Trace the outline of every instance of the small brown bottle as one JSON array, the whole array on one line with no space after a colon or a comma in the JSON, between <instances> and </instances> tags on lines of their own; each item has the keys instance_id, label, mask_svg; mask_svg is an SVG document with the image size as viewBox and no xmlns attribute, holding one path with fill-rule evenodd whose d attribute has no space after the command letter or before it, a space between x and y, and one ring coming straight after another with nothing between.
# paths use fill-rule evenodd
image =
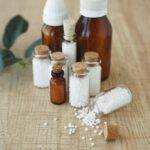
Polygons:
<instances>
[{"instance_id":1,"label":"small brown bottle","mask_svg":"<svg viewBox=\"0 0 150 150\"><path fill-rule=\"evenodd\" d=\"M51 102L54 104L60 105L64 103L65 103L66 99L66 81L64 77L63 78L64 72L62 69L62 66L57 64L53 66L52 74L51 72L52 77L50 81L50 94Z\"/></svg>"},{"instance_id":2,"label":"small brown bottle","mask_svg":"<svg viewBox=\"0 0 150 150\"><path fill-rule=\"evenodd\" d=\"M98 53L102 62L101 61L102 71L102 80L104 80L108 78L110 73L111 55L111 48L112 32L112 28L110 23L106 15L107 13L107 0L93 0L95 1L87 0L80 0L81 4L80 3L81 11L80 9L81 16L78 21L76 26L77 42L77 60L80 61L82 60L84 53L84 52L93 50L94 51Z\"/></svg>"},{"instance_id":3,"label":"small brown bottle","mask_svg":"<svg viewBox=\"0 0 150 150\"><path fill-rule=\"evenodd\" d=\"M47 0L46 5L45 3L43 18L44 25L43 25L41 30L42 34L42 38L43 44L47 45L51 51L51 52L62 51L63 32L63 22L67 17L67 10L65 5L64 0Z\"/></svg>"}]
</instances>

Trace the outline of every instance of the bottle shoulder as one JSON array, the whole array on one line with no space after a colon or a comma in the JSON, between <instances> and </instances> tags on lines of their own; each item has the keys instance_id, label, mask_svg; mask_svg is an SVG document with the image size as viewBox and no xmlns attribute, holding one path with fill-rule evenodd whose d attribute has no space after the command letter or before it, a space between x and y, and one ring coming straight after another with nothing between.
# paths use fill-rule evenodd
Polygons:
<instances>
[{"instance_id":1,"label":"bottle shoulder","mask_svg":"<svg viewBox=\"0 0 150 150\"><path fill-rule=\"evenodd\" d=\"M65 78L63 77L56 78L52 77L50 81L52 85L53 84L64 84L65 82Z\"/></svg>"},{"instance_id":2,"label":"bottle shoulder","mask_svg":"<svg viewBox=\"0 0 150 150\"><path fill-rule=\"evenodd\" d=\"M76 28L76 34L78 35L82 35L86 33L87 34L93 33L97 33L98 36L98 32L100 34L112 34L112 27L110 22L108 18L106 17L108 16L105 16L97 18L92 18L81 16L80 17L77 23Z\"/></svg>"},{"instance_id":3,"label":"bottle shoulder","mask_svg":"<svg viewBox=\"0 0 150 150\"><path fill-rule=\"evenodd\" d=\"M63 33L63 26L51 26L44 24L43 25L41 29L43 33Z\"/></svg>"}]
</instances>

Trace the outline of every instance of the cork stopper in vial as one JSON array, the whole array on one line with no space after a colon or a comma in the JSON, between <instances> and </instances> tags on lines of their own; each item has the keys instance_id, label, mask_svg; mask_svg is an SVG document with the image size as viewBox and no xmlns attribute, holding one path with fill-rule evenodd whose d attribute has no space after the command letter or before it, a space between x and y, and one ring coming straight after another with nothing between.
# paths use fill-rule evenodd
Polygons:
<instances>
[{"instance_id":1,"label":"cork stopper in vial","mask_svg":"<svg viewBox=\"0 0 150 150\"><path fill-rule=\"evenodd\" d=\"M62 66L58 64L54 64L52 69L53 73L54 73L58 74L62 72Z\"/></svg>"},{"instance_id":2,"label":"cork stopper in vial","mask_svg":"<svg viewBox=\"0 0 150 150\"><path fill-rule=\"evenodd\" d=\"M76 62L78 63L74 63L72 66L72 69L73 73L80 74L78 75L82 74L85 74L87 71L87 65L86 64L81 62Z\"/></svg>"},{"instance_id":3,"label":"cork stopper in vial","mask_svg":"<svg viewBox=\"0 0 150 150\"><path fill-rule=\"evenodd\" d=\"M92 62L98 62L100 58L99 59L99 54L97 52L89 51L91 52L86 52L84 55L84 57L85 61Z\"/></svg>"},{"instance_id":4,"label":"cork stopper in vial","mask_svg":"<svg viewBox=\"0 0 150 150\"><path fill-rule=\"evenodd\" d=\"M74 40L75 32L75 25L76 25L75 21L70 19L66 19L66 21L65 19L63 23L64 29L64 39L69 41L73 41Z\"/></svg>"},{"instance_id":5,"label":"cork stopper in vial","mask_svg":"<svg viewBox=\"0 0 150 150\"><path fill-rule=\"evenodd\" d=\"M65 59L65 55L61 52L55 52L51 54L51 56L52 60L57 61L64 61Z\"/></svg>"},{"instance_id":6,"label":"cork stopper in vial","mask_svg":"<svg viewBox=\"0 0 150 150\"><path fill-rule=\"evenodd\" d=\"M114 140L115 140L119 137L118 126L117 124L108 124L110 125L106 124L104 126L104 136L105 140L109 141Z\"/></svg>"},{"instance_id":7,"label":"cork stopper in vial","mask_svg":"<svg viewBox=\"0 0 150 150\"><path fill-rule=\"evenodd\" d=\"M47 58L49 55L49 47L45 45L39 45L35 47L34 52L34 56L37 58L42 58L40 59L44 58Z\"/></svg>"}]
</instances>

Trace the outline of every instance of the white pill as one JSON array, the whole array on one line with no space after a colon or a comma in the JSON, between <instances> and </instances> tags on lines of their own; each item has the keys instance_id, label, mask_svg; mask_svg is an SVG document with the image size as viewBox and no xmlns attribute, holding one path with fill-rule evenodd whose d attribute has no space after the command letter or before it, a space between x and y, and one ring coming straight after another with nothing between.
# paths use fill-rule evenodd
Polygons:
<instances>
[{"instance_id":1,"label":"white pill","mask_svg":"<svg viewBox=\"0 0 150 150\"><path fill-rule=\"evenodd\" d=\"M85 128L85 131L88 131L88 128Z\"/></svg>"},{"instance_id":2,"label":"white pill","mask_svg":"<svg viewBox=\"0 0 150 150\"><path fill-rule=\"evenodd\" d=\"M56 121L58 120L56 116L53 120Z\"/></svg>"}]
</instances>

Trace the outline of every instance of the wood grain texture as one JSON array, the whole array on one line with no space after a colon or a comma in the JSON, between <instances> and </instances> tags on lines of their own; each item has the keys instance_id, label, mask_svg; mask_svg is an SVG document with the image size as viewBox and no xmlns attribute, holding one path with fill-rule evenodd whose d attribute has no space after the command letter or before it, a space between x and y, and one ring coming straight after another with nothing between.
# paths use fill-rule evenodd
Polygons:
<instances>
[{"instance_id":1,"label":"wood grain texture","mask_svg":"<svg viewBox=\"0 0 150 150\"><path fill-rule=\"evenodd\" d=\"M103 90L119 84L125 84L133 91L133 102L132 104L113 113L103 117L103 120L113 123L117 123L120 127L120 138L115 142L106 143L101 136L95 136L92 130L86 134L83 127L80 124L73 116L73 111L69 105L56 106L49 103L49 96L48 89L40 90L34 87L32 83L32 69L31 64L24 70L19 70L17 65L10 67L0 74L0 150L35 150L39 149L40 144L44 150L89 150L93 149L98 150L146 150L150 149L150 66L150 4L150 0L111 0L109 3L109 11L108 15L112 23L113 29L112 62L111 74L110 79L102 83ZM31 42L40 37L40 28L42 24L41 16L44 3L44 0L12 0L6 1L0 0L0 38L2 37L4 26L11 17L18 13L23 15L30 23L30 27L27 33L22 36L15 44L12 49L19 56L23 56L24 50ZM77 133L73 136L68 136L63 127L69 122L76 123L79 127ZM79 1L72 1L68 5L70 9L70 14L77 18L79 14ZM92 148L88 139L90 136L95 137L95 147ZM48 128L42 128L41 125L46 119L48 122ZM53 118L58 116L58 121L54 123ZM81 140L82 135L86 135L86 139L87 140Z\"/></svg>"}]
</instances>

